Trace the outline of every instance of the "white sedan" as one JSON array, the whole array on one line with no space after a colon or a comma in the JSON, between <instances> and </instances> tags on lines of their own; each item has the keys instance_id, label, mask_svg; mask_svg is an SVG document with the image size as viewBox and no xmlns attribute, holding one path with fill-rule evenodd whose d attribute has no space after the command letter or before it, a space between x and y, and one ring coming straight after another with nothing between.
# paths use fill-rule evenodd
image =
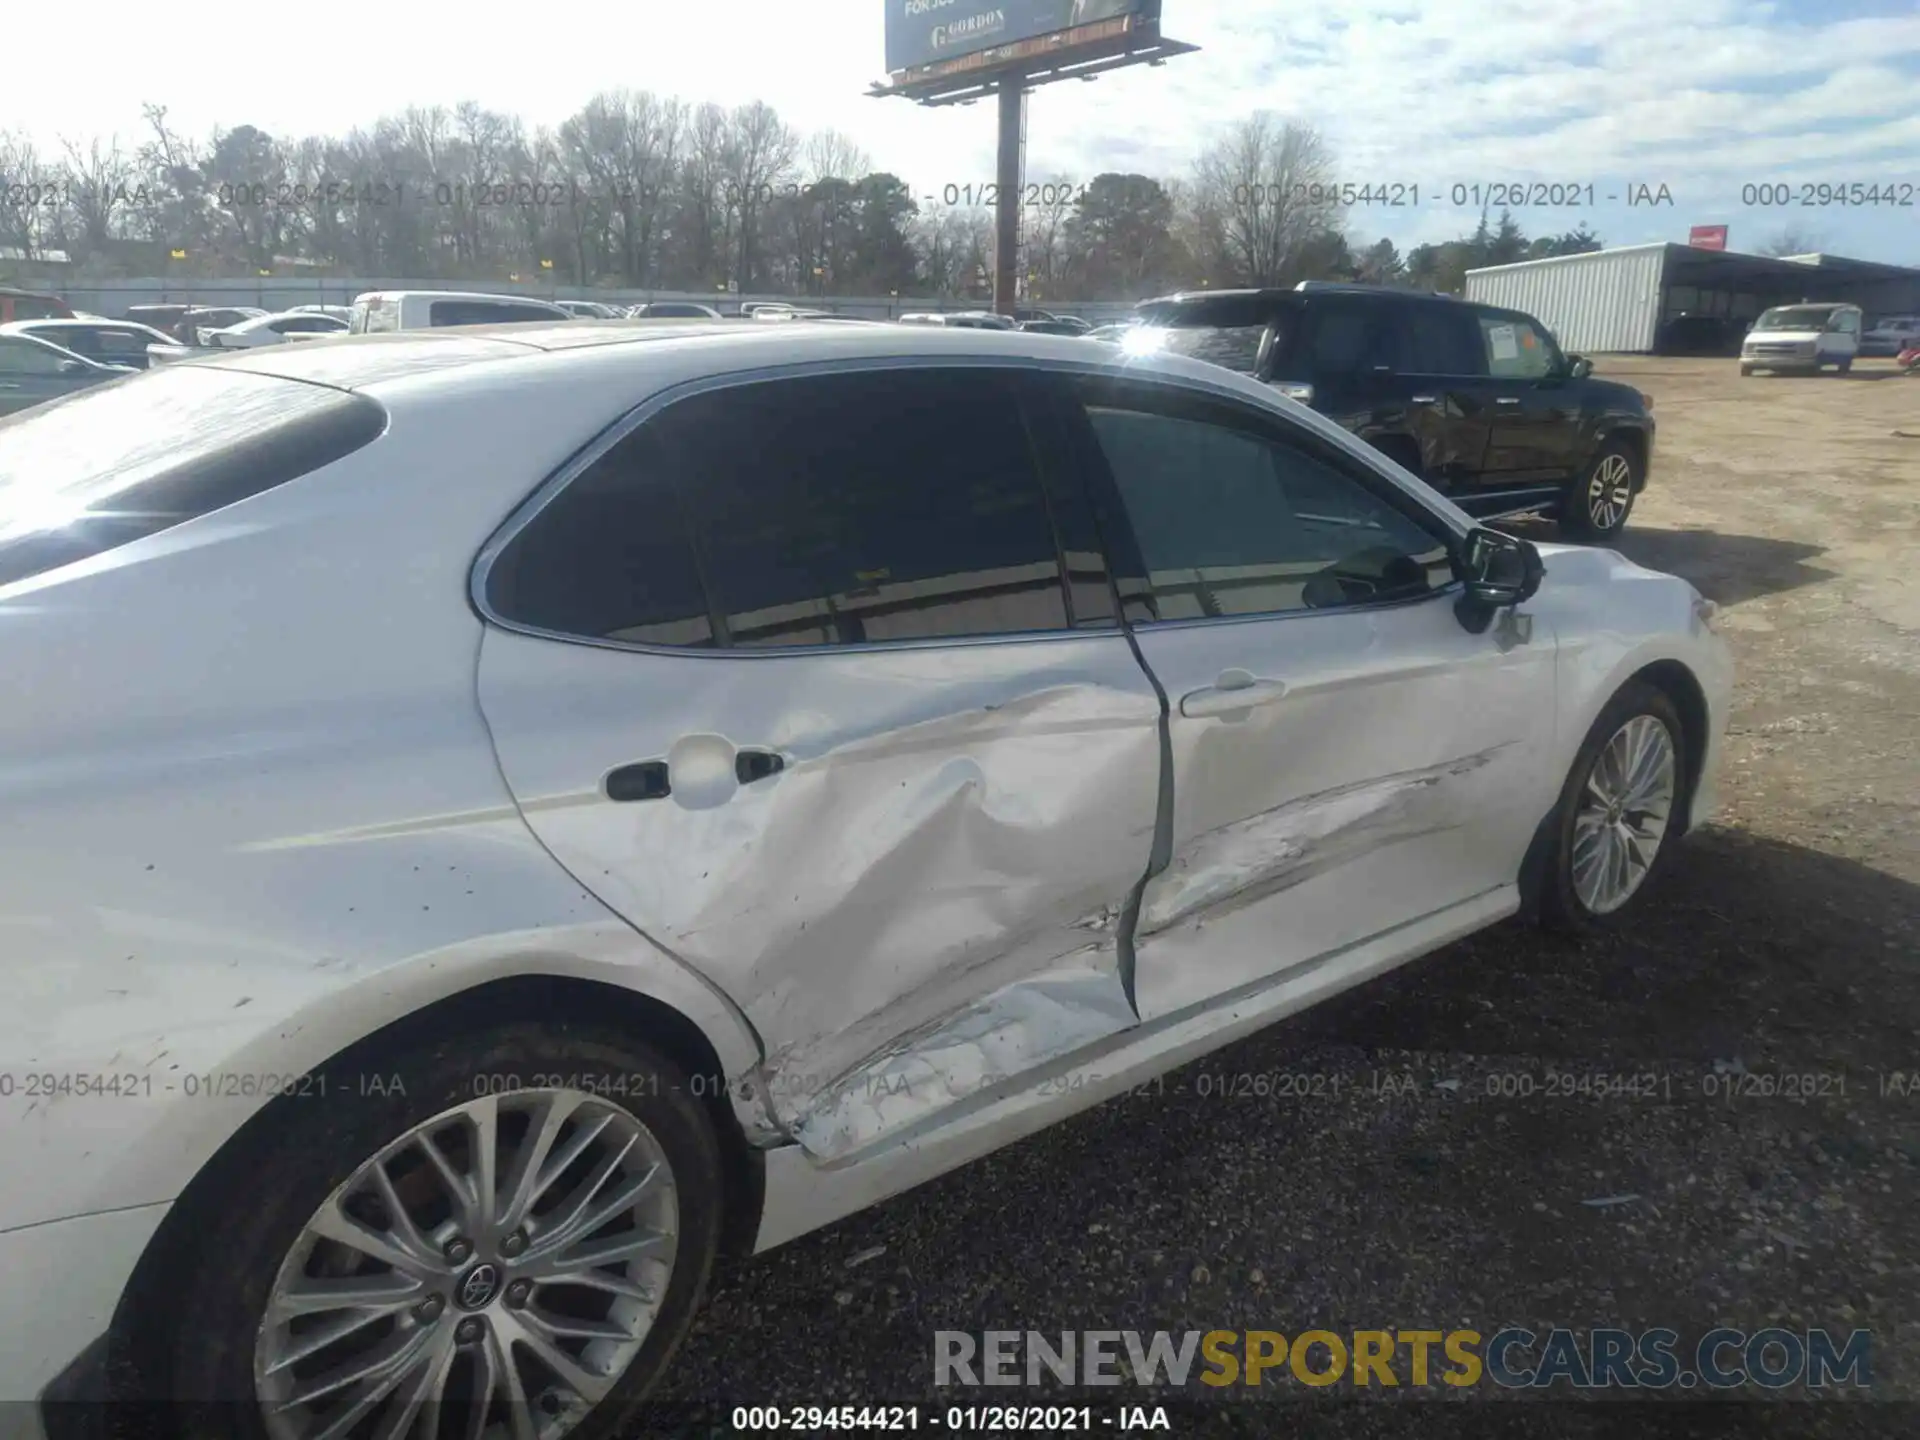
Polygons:
<instances>
[{"instance_id":1,"label":"white sedan","mask_svg":"<svg viewBox=\"0 0 1920 1440\"><path fill-rule=\"evenodd\" d=\"M282 344L292 336L345 335L349 330L348 322L332 315L314 311L294 311L285 313L257 316L228 327L203 329L199 333L200 344L210 348L233 349Z\"/></svg>"},{"instance_id":2,"label":"white sedan","mask_svg":"<svg viewBox=\"0 0 1920 1440\"><path fill-rule=\"evenodd\" d=\"M0 919L16 964L0 1024L0 1402L107 1393L241 1402L278 1438L411 1433L420 1409L479 1395L513 1437L618 1433L688 1330L717 1254L765 1249L851 1213L1520 910L1568 929L1621 924L1712 802L1731 665L1700 594L1606 550L1530 543L1486 530L1334 424L1223 368L1024 333L796 321L782 326L507 326L360 338L177 363L0 424L0 668L18 702L0 710Z\"/></svg>"}]
</instances>

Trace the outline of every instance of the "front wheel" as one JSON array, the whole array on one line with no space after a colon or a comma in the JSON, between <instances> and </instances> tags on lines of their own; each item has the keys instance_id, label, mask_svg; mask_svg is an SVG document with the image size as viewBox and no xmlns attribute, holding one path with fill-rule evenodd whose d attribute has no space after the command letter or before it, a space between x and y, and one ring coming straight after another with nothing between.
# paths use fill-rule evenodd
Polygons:
<instances>
[{"instance_id":1,"label":"front wheel","mask_svg":"<svg viewBox=\"0 0 1920 1440\"><path fill-rule=\"evenodd\" d=\"M1751 377L1754 373L1754 366L1744 363L1739 366L1739 372L1742 377Z\"/></svg>"},{"instance_id":2,"label":"front wheel","mask_svg":"<svg viewBox=\"0 0 1920 1440\"><path fill-rule=\"evenodd\" d=\"M1840 375L1846 375L1850 373L1852 362L1850 358L1841 360L1837 364L1837 370Z\"/></svg>"},{"instance_id":3,"label":"front wheel","mask_svg":"<svg viewBox=\"0 0 1920 1440\"><path fill-rule=\"evenodd\" d=\"M703 1107L671 1062L617 1032L562 1022L504 1025L367 1065L380 1084L344 1080L350 1098L285 1101L285 1117L249 1159L244 1191L202 1196L177 1298L160 1321L160 1357L145 1387L184 1400L217 1402L183 1426L195 1434L262 1440L318 1440L332 1436L499 1433L514 1440L606 1440L621 1433L690 1328L718 1248L723 1198L719 1146Z\"/></svg>"},{"instance_id":4,"label":"front wheel","mask_svg":"<svg viewBox=\"0 0 1920 1440\"><path fill-rule=\"evenodd\" d=\"M1560 509L1560 524L1576 538L1593 541L1607 541L1619 535L1623 529L1641 484L1638 460L1632 448L1622 441L1615 440L1604 443L1582 476L1574 480L1563 497Z\"/></svg>"},{"instance_id":5,"label":"front wheel","mask_svg":"<svg viewBox=\"0 0 1920 1440\"><path fill-rule=\"evenodd\" d=\"M1634 681L1615 695L1592 726L1569 772L1551 826L1540 883L1539 910L1543 922L1558 930L1577 932L1608 923L1628 908L1662 864L1684 800L1684 729L1668 696L1650 685Z\"/></svg>"}]
</instances>

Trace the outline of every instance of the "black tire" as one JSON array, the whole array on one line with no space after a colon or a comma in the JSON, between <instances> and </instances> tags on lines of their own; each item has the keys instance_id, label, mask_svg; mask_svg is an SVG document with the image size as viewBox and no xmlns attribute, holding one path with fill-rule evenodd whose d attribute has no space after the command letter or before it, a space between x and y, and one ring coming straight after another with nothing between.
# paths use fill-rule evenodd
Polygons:
<instances>
[{"instance_id":1,"label":"black tire","mask_svg":"<svg viewBox=\"0 0 1920 1440\"><path fill-rule=\"evenodd\" d=\"M1564 490L1558 510L1559 525L1566 534L1587 542L1604 542L1617 537L1623 531L1644 480L1642 467L1633 446L1619 438L1602 442L1589 464ZM1617 514L1602 515L1602 501L1616 505L1622 483L1625 489L1624 503L1618 505Z\"/></svg>"},{"instance_id":2,"label":"black tire","mask_svg":"<svg viewBox=\"0 0 1920 1440\"><path fill-rule=\"evenodd\" d=\"M1619 924L1636 907L1665 870L1677 840L1692 771L1684 727L1670 699L1655 686L1636 681L1623 686L1598 716L1573 761L1555 808L1542 830L1533 855L1529 856L1522 887L1532 890L1530 908L1544 927L1570 935ZM1665 829L1644 878L1622 907L1605 914L1595 914L1577 895L1573 872L1574 827L1580 803L1594 766L1608 742L1630 719L1649 715L1665 727L1675 751L1674 796Z\"/></svg>"},{"instance_id":3,"label":"black tire","mask_svg":"<svg viewBox=\"0 0 1920 1440\"><path fill-rule=\"evenodd\" d=\"M1852 366L1851 358L1842 360L1837 363L1837 370L1840 375L1844 376L1849 374Z\"/></svg>"},{"instance_id":4,"label":"black tire","mask_svg":"<svg viewBox=\"0 0 1920 1440\"><path fill-rule=\"evenodd\" d=\"M503 1024L355 1065L355 1074L330 1076L327 1098L282 1100L283 1121L266 1133L244 1168L258 1183L217 1203L204 1195L187 1233L194 1253L179 1255L169 1269L182 1280L169 1314L146 1318L157 1341L139 1378L146 1397L188 1402L160 1407L163 1434L262 1440L268 1434L253 1394L255 1334L278 1270L317 1208L367 1160L421 1122L476 1098L476 1076L518 1076L530 1088L536 1075L623 1076L620 1095L598 1088L595 1098L621 1107L649 1130L671 1167L678 1194L678 1245L665 1296L641 1348L613 1389L568 1434L568 1440L607 1440L625 1431L690 1329L704 1294L722 1235L724 1199L721 1152L707 1113L676 1066L648 1047L604 1026L560 1022ZM363 1096L356 1093L362 1075L400 1076L405 1093Z\"/></svg>"},{"instance_id":5,"label":"black tire","mask_svg":"<svg viewBox=\"0 0 1920 1440\"><path fill-rule=\"evenodd\" d=\"M1751 377L1754 373L1754 367L1748 364L1741 364L1739 368L1740 375L1744 377Z\"/></svg>"}]
</instances>

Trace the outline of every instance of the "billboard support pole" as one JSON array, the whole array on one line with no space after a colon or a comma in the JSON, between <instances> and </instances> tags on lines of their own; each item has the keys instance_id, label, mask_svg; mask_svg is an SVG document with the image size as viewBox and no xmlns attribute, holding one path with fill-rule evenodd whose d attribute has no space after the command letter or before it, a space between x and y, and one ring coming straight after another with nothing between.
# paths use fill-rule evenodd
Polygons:
<instances>
[{"instance_id":1,"label":"billboard support pole","mask_svg":"<svg viewBox=\"0 0 1920 1440\"><path fill-rule=\"evenodd\" d=\"M996 236L993 293L994 311L1009 316L1015 313L1017 288L1017 257L1020 208L1024 77L1017 74L1004 77L998 85L998 150L996 185Z\"/></svg>"}]
</instances>

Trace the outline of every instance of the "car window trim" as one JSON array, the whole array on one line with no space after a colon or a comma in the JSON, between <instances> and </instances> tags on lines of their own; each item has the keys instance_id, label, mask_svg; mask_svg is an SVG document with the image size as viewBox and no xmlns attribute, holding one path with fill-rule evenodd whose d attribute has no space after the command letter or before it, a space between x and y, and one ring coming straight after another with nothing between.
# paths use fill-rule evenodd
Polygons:
<instances>
[{"instance_id":1,"label":"car window trim","mask_svg":"<svg viewBox=\"0 0 1920 1440\"><path fill-rule=\"evenodd\" d=\"M1385 478L1286 417L1270 414L1238 397L1201 389L1202 396L1251 421L1249 432L1270 443L1289 444L1325 464L1429 534L1452 557L1462 536L1444 515L1424 505ZM1349 602L1336 605L1225 616L1207 616L1145 621L1137 626L1158 633L1187 628L1274 621L1406 608L1457 595L1463 586L1456 572L1445 583L1421 595ZM1075 393L1093 450L1081 447L1087 463L1098 468L1087 484L1106 502L1095 506L1109 550L1108 569L1117 587L1118 573L1113 557L1113 537L1105 533L1105 512L1110 504L1133 556L1140 557L1139 542L1116 480L1086 416L1084 398ZM1128 375L1095 374L1119 384L1178 390L1180 386L1163 386L1165 377L1136 373ZM1121 624L1131 631L1137 625L1121 607ZM1272 431L1285 432L1278 440Z\"/></svg>"},{"instance_id":2,"label":"car window trim","mask_svg":"<svg viewBox=\"0 0 1920 1440\"><path fill-rule=\"evenodd\" d=\"M930 637L786 647L692 647L588 636L530 624L501 616L486 595L493 566L511 542L577 479L633 433L676 402L715 391L777 380L910 369L978 369L998 372L1029 371L1045 373L1066 368L1024 357L982 355L849 357L761 367L700 377L662 390L621 415L567 459L514 510L481 548L470 570L468 601L483 623L523 636L617 651L708 660L790 660L831 653L869 653L963 646L1047 643L1098 638L1125 639L1124 625L1056 629L970 636ZM1046 508L1066 615L1072 618L1071 584L1050 502ZM1028 402L1016 391L1038 483L1047 497L1043 457L1033 446Z\"/></svg>"}]
</instances>

